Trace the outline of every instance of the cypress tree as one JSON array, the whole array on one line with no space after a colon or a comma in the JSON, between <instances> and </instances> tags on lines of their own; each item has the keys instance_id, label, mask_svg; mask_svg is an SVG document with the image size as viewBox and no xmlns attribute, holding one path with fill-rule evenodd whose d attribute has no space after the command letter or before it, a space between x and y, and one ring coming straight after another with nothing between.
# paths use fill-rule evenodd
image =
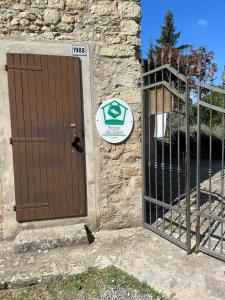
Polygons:
<instances>
[{"instance_id":1,"label":"cypress tree","mask_svg":"<svg viewBox=\"0 0 225 300\"><path fill-rule=\"evenodd\" d=\"M161 26L161 36L156 41L158 45L156 46L159 48L163 48L169 46L172 48L175 48L179 40L181 33L182 32L176 32L176 28L174 24L174 17L173 12L169 10L165 16L164 23L165 24Z\"/></svg>"}]
</instances>

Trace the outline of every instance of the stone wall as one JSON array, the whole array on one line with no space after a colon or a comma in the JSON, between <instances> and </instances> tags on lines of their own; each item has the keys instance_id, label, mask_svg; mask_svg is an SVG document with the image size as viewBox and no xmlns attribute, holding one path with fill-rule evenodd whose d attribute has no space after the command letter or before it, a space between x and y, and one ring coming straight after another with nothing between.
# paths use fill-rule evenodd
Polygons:
<instances>
[{"instance_id":1,"label":"stone wall","mask_svg":"<svg viewBox=\"0 0 225 300\"><path fill-rule=\"evenodd\" d=\"M99 227L108 229L134 226L141 223L141 165L140 161L141 149L141 124L140 67L138 59L139 54L140 10L140 0L16 0L0 0L0 38L26 39L33 40L41 39L52 40L69 40L79 42L86 42L90 45L91 53L92 79L93 122L95 122L95 114L100 103L108 98L115 97L121 98L129 104L134 114L135 126L132 134L128 140L120 145L111 145L101 139L95 131L95 157L97 196L97 217Z\"/></svg>"}]
</instances>

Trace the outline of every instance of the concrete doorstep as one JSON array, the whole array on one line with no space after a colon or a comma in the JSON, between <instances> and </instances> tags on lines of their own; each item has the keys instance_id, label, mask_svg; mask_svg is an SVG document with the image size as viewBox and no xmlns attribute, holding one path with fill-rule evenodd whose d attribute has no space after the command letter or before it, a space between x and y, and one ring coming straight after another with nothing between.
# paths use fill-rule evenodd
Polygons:
<instances>
[{"instance_id":1,"label":"concrete doorstep","mask_svg":"<svg viewBox=\"0 0 225 300\"><path fill-rule=\"evenodd\" d=\"M13 244L14 252L17 253L21 253L33 251L47 251L59 247L68 247L73 246L88 245L90 240L90 232L85 224L77 224L75 225L59 226L46 228L26 230L20 232L16 237Z\"/></svg>"}]
</instances>

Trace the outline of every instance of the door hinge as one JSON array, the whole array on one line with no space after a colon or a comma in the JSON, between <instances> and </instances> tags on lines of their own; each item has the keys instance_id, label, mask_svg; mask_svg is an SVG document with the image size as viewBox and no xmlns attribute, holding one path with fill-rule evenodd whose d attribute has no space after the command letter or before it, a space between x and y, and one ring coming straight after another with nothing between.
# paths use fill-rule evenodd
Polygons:
<instances>
[{"instance_id":1,"label":"door hinge","mask_svg":"<svg viewBox=\"0 0 225 300\"><path fill-rule=\"evenodd\" d=\"M13 210L16 211L16 205L14 205Z\"/></svg>"},{"instance_id":2,"label":"door hinge","mask_svg":"<svg viewBox=\"0 0 225 300\"><path fill-rule=\"evenodd\" d=\"M5 71L8 71L8 67L9 66L5 65Z\"/></svg>"},{"instance_id":3,"label":"door hinge","mask_svg":"<svg viewBox=\"0 0 225 300\"><path fill-rule=\"evenodd\" d=\"M13 140L11 136L10 140L10 144L13 145Z\"/></svg>"}]
</instances>

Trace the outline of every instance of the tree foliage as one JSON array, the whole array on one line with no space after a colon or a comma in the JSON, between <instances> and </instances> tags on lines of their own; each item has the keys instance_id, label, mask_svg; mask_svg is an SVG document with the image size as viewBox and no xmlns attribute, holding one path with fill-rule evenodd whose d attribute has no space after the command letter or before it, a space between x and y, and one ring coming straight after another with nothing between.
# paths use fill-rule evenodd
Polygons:
<instances>
[{"instance_id":1,"label":"tree foliage","mask_svg":"<svg viewBox=\"0 0 225 300\"><path fill-rule=\"evenodd\" d=\"M156 40L157 46L156 44L156 49L160 49L165 48L169 46L173 48L176 48L178 42L181 35L181 32L176 32L176 28L174 22L174 16L172 11L170 9L165 16L164 21L164 25L161 26L161 36L157 39ZM184 49L188 47L188 45L182 45L177 48L179 49Z\"/></svg>"},{"instance_id":2,"label":"tree foliage","mask_svg":"<svg viewBox=\"0 0 225 300\"><path fill-rule=\"evenodd\" d=\"M214 92L209 93L209 94L204 96L203 99L204 102L212 104L218 107L224 108L224 98L223 94L218 93ZM202 107L201 108L201 113L200 111L201 119L201 124L203 124L208 127L210 127L210 111L208 108ZM223 118L223 114L217 111L213 110L211 112L212 113L211 118L212 116L212 127L218 126L222 126ZM197 104L193 104L191 107L190 115L191 125L193 125L197 123Z\"/></svg>"},{"instance_id":3,"label":"tree foliage","mask_svg":"<svg viewBox=\"0 0 225 300\"><path fill-rule=\"evenodd\" d=\"M178 45L179 40L181 35L181 32L176 31L176 29L173 12L169 10L165 16L164 23L161 27L161 33L160 37L156 41L156 46L151 41L148 53L148 58L152 63L154 65L159 65L169 63L173 67L186 76L190 78L193 85L194 86L197 79L206 80L209 78L209 71L212 70L215 72L217 71L217 66L213 61L214 57L214 53L206 48L206 46L201 46L197 48L193 45L186 44L182 45Z\"/></svg>"},{"instance_id":4,"label":"tree foliage","mask_svg":"<svg viewBox=\"0 0 225 300\"><path fill-rule=\"evenodd\" d=\"M176 48L172 48L168 46L162 49L163 53L163 64L170 63L173 68L177 69L181 73L190 78L193 83L198 79L205 81L209 78L209 71L217 72L217 65L213 62L214 56L214 52L207 50L206 46L201 46L197 48L193 46L189 46L186 51L182 51ZM162 60L162 52L156 52L157 61Z\"/></svg>"}]
</instances>

